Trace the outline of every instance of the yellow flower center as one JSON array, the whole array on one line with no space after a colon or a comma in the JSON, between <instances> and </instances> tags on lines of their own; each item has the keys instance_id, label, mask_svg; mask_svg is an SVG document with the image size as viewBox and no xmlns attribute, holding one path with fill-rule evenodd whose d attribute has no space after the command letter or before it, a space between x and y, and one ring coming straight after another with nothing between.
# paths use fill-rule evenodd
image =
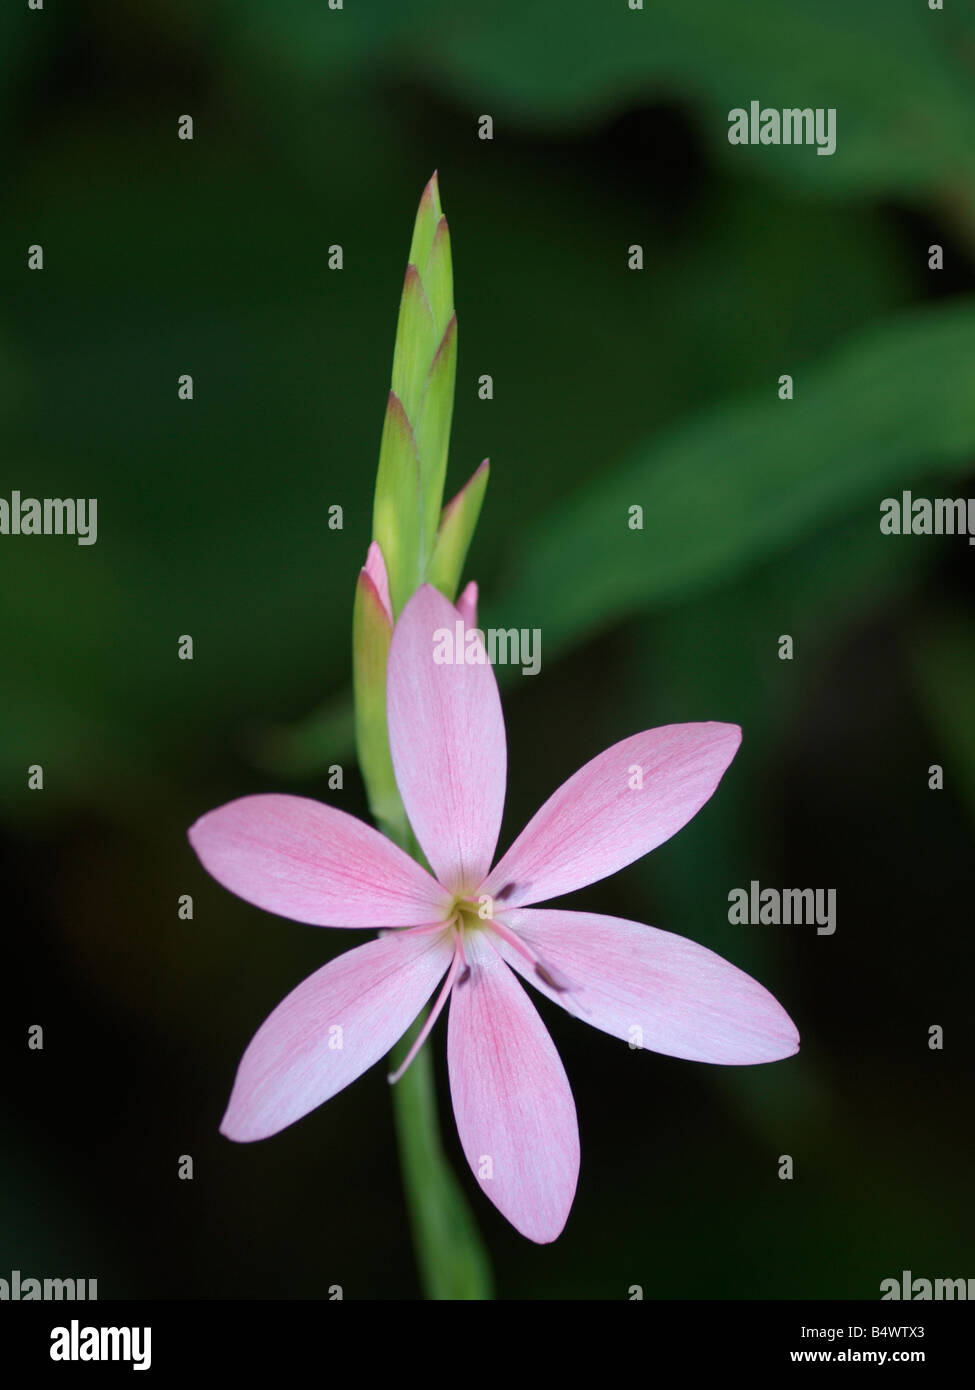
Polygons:
<instances>
[{"instance_id":1,"label":"yellow flower center","mask_svg":"<svg viewBox=\"0 0 975 1390\"><path fill-rule=\"evenodd\" d=\"M452 906L449 915L463 933L486 927L490 920L491 904L487 898L480 899L476 897L456 897Z\"/></svg>"}]
</instances>

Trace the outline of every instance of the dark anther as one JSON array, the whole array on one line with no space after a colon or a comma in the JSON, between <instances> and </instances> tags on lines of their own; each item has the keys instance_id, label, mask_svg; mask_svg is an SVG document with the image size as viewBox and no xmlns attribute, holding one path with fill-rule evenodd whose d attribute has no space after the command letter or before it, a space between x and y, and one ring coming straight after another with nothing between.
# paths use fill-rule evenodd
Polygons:
<instances>
[{"instance_id":1,"label":"dark anther","mask_svg":"<svg viewBox=\"0 0 975 1390\"><path fill-rule=\"evenodd\" d=\"M539 978L551 988L560 993L567 992L571 988L568 984L557 978L545 967L540 963L536 963L535 967L535 971Z\"/></svg>"}]
</instances>

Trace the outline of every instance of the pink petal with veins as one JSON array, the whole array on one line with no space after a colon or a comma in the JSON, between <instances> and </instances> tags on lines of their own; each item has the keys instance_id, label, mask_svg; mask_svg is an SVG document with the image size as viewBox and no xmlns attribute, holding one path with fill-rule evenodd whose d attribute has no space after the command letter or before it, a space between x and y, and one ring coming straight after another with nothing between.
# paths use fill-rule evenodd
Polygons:
<instances>
[{"instance_id":1,"label":"pink petal with veins","mask_svg":"<svg viewBox=\"0 0 975 1390\"><path fill-rule=\"evenodd\" d=\"M495 675L480 645L483 664L437 663L433 657L442 633L449 633L455 646L456 629L464 623L456 608L434 588L425 584L409 600L394 629L388 662L387 709L391 755L397 783L412 828L440 882L453 892L473 892L487 874L497 843L506 783L506 740Z\"/></svg>"},{"instance_id":2,"label":"pink petal with veins","mask_svg":"<svg viewBox=\"0 0 975 1390\"><path fill-rule=\"evenodd\" d=\"M545 901L602 879L653 850L686 824L712 795L741 742L741 732L737 725L710 722L666 726L640 733L613 745L581 768L548 799L494 869L480 891L500 898L501 908Z\"/></svg>"},{"instance_id":3,"label":"pink petal with veins","mask_svg":"<svg viewBox=\"0 0 975 1390\"><path fill-rule=\"evenodd\" d=\"M448 1064L453 1107L463 1151L483 1192L516 1229L538 1244L555 1241L565 1224L575 1193L579 1167L579 1140L574 1100L557 1050L528 996L481 933L475 933L464 945L471 972L464 983L456 983L451 997L448 1030Z\"/></svg>"},{"instance_id":4,"label":"pink petal with veins","mask_svg":"<svg viewBox=\"0 0 975 1390\"><path fill-rule=\"evenodd\" d=\"M242 797L204 815L188 830L189 838L205 869L227 889L260 908L303 923L341 927L394 927L432 923L445 916L450 897L422 867L376 830L348 814L307 798L277 794Z\"/></svg>"},{"instance_id":5,"label":"pink petal with veins","mask_svg":"<svg viewBox=\"0 0 975 1390\"><path fill-rule=\"evenodd\" d=\"M392 934L344 953L305 980L283 1000L259 1028L241 1060L220 1132L232 1140L247 1142L267 1137L300 1119L349 1084L387 1053L412 1023L448 967L453 955L452 946L441 936Z\"/></svg>"},{"instance_id":6,"label":"pink petal with veins","mask_svg":"<svg viewBox=\"0 0 975 1390\"><path fill-rule=\"evenodd\" d=\"M554 990L513 947L501 941L498 948L512 967L545 995L587 1023L639 1047L680 1058L722 1064L745 1065L774 1061L793 1055L800 1045L796 1027L779 1003L762 985L715 953L683 937L629 920L577 911L527 909L501 913L501 920L529 947L564 989Z\"/></svg>"}]
</instances>

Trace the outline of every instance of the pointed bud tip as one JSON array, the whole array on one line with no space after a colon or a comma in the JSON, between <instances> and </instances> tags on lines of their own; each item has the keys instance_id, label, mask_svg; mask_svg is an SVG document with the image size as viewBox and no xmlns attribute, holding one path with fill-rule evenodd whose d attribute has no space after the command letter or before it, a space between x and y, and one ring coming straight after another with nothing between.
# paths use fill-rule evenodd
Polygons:
<instances>
[{"instance_id":1,"label":"pointed bud tip","mask_svg":"<svg viewBox=\"0 0 975 1390\"><path fill-rule=\"evenodd\" d=\"M375 592L377 598L383 609L390 624L394 623L387 571L381 547L377 541L373 540L369 547L365 564L360 572L360 582L366 582Z\"/></svg>"},{"instance_id":2,"label":"pointed bud tip","mask_svg":"<svg viewBox=\"0 0 975 1390\"><path fill-rule=\"evenodd\" d=\"M442 217L442 209L440 201L438 170L435 170L425 186L421 195L419 213L428 207L433 209L435 215L438 220Z\"/></svg>"},{"instance_id":3,"label":"pointed bud tip","mask_svg":"<svg viewBox=\"0 0 975 1390\"><path fill-rule=\"evenodd\" d=\"M489 475L490 469L489 460L485 458L468 480L459 490L445 505L443 511L443 516L446 517L454 512L466 499L472 487L476 485L482 475Z\"/></svg>"},{"instance_id":4,"label":"pointed bud tip","mask_svg":"<svg viewBox=\"0 0 975 1390\"><path fill-rule=\"evenodd\" d=\"M455 605L463 620L466 629L477 628L477 612L479 593L477 582L472 580L465 587L459 596Z\"/></svg>"}]
</instances>

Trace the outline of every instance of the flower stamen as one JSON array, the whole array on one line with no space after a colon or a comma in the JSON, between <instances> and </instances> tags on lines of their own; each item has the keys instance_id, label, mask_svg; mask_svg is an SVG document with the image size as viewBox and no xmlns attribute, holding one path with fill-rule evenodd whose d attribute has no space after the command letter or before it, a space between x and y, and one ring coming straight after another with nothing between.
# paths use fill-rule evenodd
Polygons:
<instances>
[{"instance_id":1,"label":"flower stamen","mask_svg":"<svg viewBox=\"0 0 975 1390\"><path fill-rule=\"evenodd\" d=\"M451 927L455 937L455 952L439 994L417 1037L414 1041L401 1065L387 1078L390 1085L396 1083L405 1073L429 1035L441 1012L455 981L460 965L464 962L465 972L463 978L467 977L470 972L464 960L463 951L460 941L460 934L451 922Z\"/></svg>"},{"instance_id":2,"label":"flower stamen","mask_svg":"<svg viewBox=\"0 0 975 1390\"><path fill-rule=\"evenodd\" d=\"M453 918L428 924L406 927L380 928L378 932L379 937L420 935L437 931L444 931L453 925Z\"/></svg>"},{"instance_id":3,"label":"flower stamen","mask_svg":"<svg viewBox=\"0 0 975 1390\"><path fill-rule=\"evenodd\" d=\"M499 921L491 919L488 925L499 936L533 966L535 973L542 982L559 994L573 992L577 987L557 970L543 961L537 954L532 951L516 933Z\"/></svg>"}]
</instances>

